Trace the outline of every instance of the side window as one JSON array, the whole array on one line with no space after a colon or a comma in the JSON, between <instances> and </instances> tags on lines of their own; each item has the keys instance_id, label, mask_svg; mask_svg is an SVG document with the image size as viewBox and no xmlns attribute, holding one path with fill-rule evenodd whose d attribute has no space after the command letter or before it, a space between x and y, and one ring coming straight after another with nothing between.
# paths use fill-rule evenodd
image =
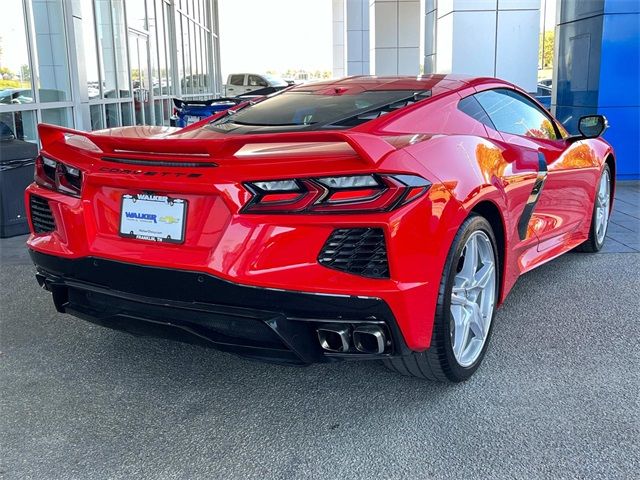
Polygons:
<instances>
[{"instance_id":1,"label":"side window","mask_svg":"<svg viewBox=\"0 0 640 480\"><path fill-rule=\"evenodd\" d=\"M460 100L458 104L458 109L467 115L484 124L494 129L497 129L493 124L485 111L473 94Z\"/></svg>"},{"instance_id":2,"label":"side window","mask_svg":"<svg viewBox=\"0 0 640 480\"><path fill-rule=\"evenodd\" d=\"M531 101L524 96L510 89L495 89L480 92L474 95L487 114L498 131L524 136L548 139L557 139L556 129L548 116L544 113Z\"/></svg>"},{"instance_id":3,"label":"side window","mask_svg":"<svg viewBox=\"0 0 640 480\"><path fill-rule=\"evenodd\" d=\"M244 75L231 75L229 84L236 86L242 86L244 82Z\"/></svg>"},{"instance_id":4,"label":"side window","mask_svg":"<svg viewBox=\"0 0 640 480\"><path fill-rule=\"evenodd\" d=\"M249 75L249 80L248 82L249 86L255 86L266 87L268 86L265 80L258 76L254 75Z\"/></svg>"}]
</instances>

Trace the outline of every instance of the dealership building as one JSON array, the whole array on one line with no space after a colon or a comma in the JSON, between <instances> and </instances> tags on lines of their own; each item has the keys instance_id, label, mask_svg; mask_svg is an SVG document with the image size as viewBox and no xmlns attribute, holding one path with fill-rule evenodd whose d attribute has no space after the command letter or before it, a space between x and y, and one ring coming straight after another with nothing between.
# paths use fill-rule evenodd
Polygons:
<instances>
[{"instance_id":1,"label":"dealership building","mask_svg":"<svg viewBox=\"0 0 640 480\"><path fill-rule=\"evenodd\" d=\"M0 25L0 118L22 140L38 142L36 123L43 122L87 130L129 125L169 125L172 98L208 98L221 95L218 0L4 0ZM333 76L365 74L390 75L451 72L504 78L531 92L536 92L541 13L549 0L325 0L333 5ZM640 44L640 2L633 0L557 0L556 7L554 59L551 110L573 132L580 115L598 112L607 116L611 126L605 137L617 148L619 179L640 178Z\"/></svg>"},{"instance_id":2,"label":"dealership building","mask_svg":"<svg viewBox=\"0 0 640 480\"><path fill-rule=\"evenodd\" d=\"M86 130L91 130L128 125L168 125L172 109L171 98L211 97L217 95L221 88L218 37L217 0L3 0L0 22L0 73L0 120L16 131L18 137L28 141L37 141L36 123L43 122Z\"/></svg>"}]
</instances>

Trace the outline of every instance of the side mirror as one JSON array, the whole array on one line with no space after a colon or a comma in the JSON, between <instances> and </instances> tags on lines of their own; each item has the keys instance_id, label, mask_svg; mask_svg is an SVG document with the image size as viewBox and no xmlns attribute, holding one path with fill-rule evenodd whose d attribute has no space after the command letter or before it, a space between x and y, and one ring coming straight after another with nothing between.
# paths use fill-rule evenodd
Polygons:
<instances>
[{"instance_id":1,"label":"side mirror","mask_svg":"<svg viewBox=\"0 0 640 480\"><path fill-rule=\"evenodd\" d=\"M608 123L606 118L602 115L589 115L580 117L578 124L578 129L581 134L584 138L595 138L601 136L605 132L608 127Z\"/></svg>"}]
</instances>

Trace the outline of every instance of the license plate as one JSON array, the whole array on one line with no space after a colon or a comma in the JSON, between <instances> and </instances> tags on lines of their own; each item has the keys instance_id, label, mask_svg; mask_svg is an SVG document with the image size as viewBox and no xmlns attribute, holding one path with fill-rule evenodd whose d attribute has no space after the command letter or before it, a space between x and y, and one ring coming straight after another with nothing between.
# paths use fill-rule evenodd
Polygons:
<instances>
[{"instance_id":1,"label":"license plate","mask_svg":"<svg viewBox=\"0 0 640 480\"><path fill-rule=\"evenodd\" d=\"M122 198L122 204L119 234L124 237L159 242L180 243L184 242L185 222L187 207L187 200L146 194L133 195L125 194Z\"/></svg>"},{"instance_id":2,"label":"license plate","mask_svg":"<svg viewBox=\"0 0 640 480\"><path fill-rule=\"evenodd\" d=\"M187 126L193 123L195 123L201 120L201 118L197 116L186 116L185 118L185 122Z\"/></svg>"}]
</instances>

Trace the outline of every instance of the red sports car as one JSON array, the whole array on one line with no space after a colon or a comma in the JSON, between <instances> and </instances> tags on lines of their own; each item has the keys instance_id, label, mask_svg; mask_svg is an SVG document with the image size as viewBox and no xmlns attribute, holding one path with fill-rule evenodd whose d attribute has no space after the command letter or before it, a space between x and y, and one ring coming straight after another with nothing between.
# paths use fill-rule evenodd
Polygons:
<instances>
[{"instance_id":1,"label":"red sports car","mask_svg":"<svg viewBox=\"0 0 640 480\"><path fill-rule=\"evenodd\" d=\"M25 191L32 232L28 244L39 284L51 292L56 309L111 328L196 342L258 359L295 364L343 360L379 359L401 374L453 382L467 379L479 366L487 349L496 310L521 274L577 247L593 253L603 246L613 197L616 164L611 146L599 137L606 127L605 117L594 115L579 119L580 135L572 136L538 103L514 85L492 78L429 75L416 77L355 77L298 86L257 102L241 104L184 129L138 126L88 133L47 125L38 126L43 147L37 160L35 182Z\"/></svg>"}]
</instances>

